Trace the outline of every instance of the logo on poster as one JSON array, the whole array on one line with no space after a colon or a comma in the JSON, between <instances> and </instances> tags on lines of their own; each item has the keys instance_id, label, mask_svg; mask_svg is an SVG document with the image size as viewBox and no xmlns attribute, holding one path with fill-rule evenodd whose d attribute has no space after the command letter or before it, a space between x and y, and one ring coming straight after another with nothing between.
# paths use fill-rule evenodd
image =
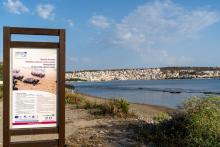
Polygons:
<instances>
[{"instance_id":1,"label":"logo on poster","mask_svg":"<svg viewBox=\"0 0 220 147\"><path fill-rule=\"evenodd\" d=\"M18 59L25 59L27 56L27 52L15 52L15 57Z\"/></svg>"}]
</instances>

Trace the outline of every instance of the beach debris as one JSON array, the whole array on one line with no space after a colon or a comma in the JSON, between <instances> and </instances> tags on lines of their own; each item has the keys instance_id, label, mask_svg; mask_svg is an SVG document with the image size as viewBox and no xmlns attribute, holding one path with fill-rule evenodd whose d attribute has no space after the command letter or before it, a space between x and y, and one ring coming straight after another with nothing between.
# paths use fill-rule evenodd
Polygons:
<instances>
[{"instance_id":1,"label":"beach debris","mask_svg":"<svg viewBox=\"0 0 220 147\"><path fill-rule=\"evenodd\" d=\"M24 83L33 84L34 87L37 83L38 85L39 80L38 79L30 78L25 78L23 81Z\"/></svg>"},{"instance_id":2,"label":"beach debris","mask_svg":"<svg viewBox=\"0 0 220 147\"><path fill-rule=\"evenodd\" d=\"M45 71L40 69L36 69L34 70L30 73L34 76L42 78L45 76Z\"/></svg>"}]
</instances>

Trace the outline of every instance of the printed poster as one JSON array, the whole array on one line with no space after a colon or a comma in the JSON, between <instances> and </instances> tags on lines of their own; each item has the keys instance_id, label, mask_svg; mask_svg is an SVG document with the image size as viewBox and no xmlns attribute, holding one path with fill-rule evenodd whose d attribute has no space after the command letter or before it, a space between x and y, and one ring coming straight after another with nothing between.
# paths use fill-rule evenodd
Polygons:
<instances>
[{"instance_id":1,"label":"printed poster","mask_svg":"<svg viewBox=\"0 0 220 147\"><path fill-rule=\"evenodd\" d=\"M57 49L47 49L25 48L11 48L10 57L11 63L10 67L11 71L10 75L11 87L11 93L10 91L11 99L11 105L10 111L11 115L11 123L10 128L30 128L51 127L55 127L57 124Z\"/></svg>"}]
</instances>

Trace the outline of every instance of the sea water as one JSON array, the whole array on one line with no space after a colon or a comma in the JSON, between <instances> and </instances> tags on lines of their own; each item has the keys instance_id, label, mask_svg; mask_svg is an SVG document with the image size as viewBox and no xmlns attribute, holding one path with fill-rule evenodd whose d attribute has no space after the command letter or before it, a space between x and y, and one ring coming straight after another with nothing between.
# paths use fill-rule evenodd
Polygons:
<instances>
[{"instance_id":1,"label":"sea water","mask_svg":"<svg viewBox=\"0 0 220 147\"><path fill-rule=\"evenodd\" d=\"M105 98L124 98L133 103L149 104L163 106L172 108L176 108L182 104L187 98L194 96L204 97L208 95L220 95L220 79L182 79L178 80L144 80L120 81L98 82L73 82L67 83L75 86L75 90L81 93L89 94L90 95L97 96Z\"/></svg>"}]
</instances>

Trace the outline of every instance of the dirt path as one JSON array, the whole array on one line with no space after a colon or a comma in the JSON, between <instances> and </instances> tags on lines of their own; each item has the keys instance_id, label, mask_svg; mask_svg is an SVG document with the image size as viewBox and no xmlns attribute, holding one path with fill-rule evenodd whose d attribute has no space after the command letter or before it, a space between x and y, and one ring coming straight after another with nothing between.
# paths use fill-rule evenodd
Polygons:
<instances>
[{"instance_id":1,"label":"dirt path","mask_svg":"<svg viewBox=\"0 0 220 147\"><path fill-rule=\"evenodd\" d=\"M68 105L66 107L66 144L69 146L79 146L83 145L94 146L101 146L105 147L110 146L125 146L123 145L130 146L136 144L136 146L138 142L133 140L131 136L134 136L134 128L130 127L132 123L137 122L137 119L123 119L108 117L99 117L91 115L88 110L80 109L76 109L74 106ZM56 138L56 136L46 135L41 136L37 135L39 136L29 136L27 139L27 136L17 137L12 140L18 141L23 140L34 140L50 138ZM0 102L0 120L1 118L0 127L0 133L1 131L0 140L0 146L2 146L2 102Z\"/></svg>"}]
</instances>

